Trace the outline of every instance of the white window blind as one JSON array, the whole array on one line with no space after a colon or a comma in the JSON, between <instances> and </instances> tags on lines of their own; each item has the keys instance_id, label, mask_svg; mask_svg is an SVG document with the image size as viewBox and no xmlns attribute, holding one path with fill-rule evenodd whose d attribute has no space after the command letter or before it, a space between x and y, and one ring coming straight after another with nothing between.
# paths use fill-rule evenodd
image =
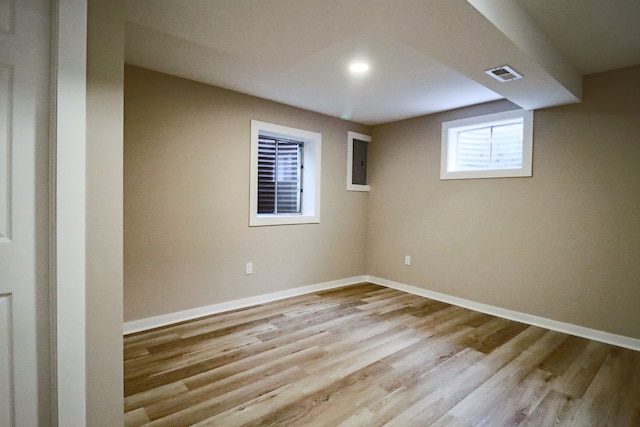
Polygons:
<instances>
[{"instance_id":1,"label":"white window blind","mask_svg":"<svg viewBox=\"0 0 640 427\"><path fill-rule=\"evenodd\" d=\"M300 214L302 210L302 194L303 142L287 140L260 135L258 147L258 214Z\"/></svg>"},{"instance_id":2,"label":"white window blind","mask_svg":"<svg viewBox=\"0 0 640 427\"><path fill-rule=\"evenodd\" d=\"M521 119L517 122L503 125L485 127L460 131L457 138L457 160L456 171L467 171L493 169L518 169L522 167L523 146L522 142L523 128L523 123Z\"/></svg>"}]
</instances>

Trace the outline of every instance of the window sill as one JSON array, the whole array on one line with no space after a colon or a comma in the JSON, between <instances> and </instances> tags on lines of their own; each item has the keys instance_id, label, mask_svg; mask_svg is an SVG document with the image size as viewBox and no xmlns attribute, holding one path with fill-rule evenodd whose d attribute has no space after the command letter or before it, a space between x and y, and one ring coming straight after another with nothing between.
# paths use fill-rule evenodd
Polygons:
<instances>
[{"instance_id":1,"label":"window sill","mask_svg":"<svg viewBox=\"0 0 640 427\"><path fill-rule=\"evenodd\" d=\"M476 171L462 171L450 172L442 171L440 179L443 180L477 179L494 178L507 178L528 177L532 176L531 168L511 169L490 170Z\"/></svg>"}]
</instances>

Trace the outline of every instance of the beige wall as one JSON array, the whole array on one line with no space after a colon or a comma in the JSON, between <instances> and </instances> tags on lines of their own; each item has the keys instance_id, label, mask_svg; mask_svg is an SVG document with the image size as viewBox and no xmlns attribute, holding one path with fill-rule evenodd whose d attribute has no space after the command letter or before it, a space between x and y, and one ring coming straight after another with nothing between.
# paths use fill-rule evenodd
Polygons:
<instances>
[{"instance_id":1,"label":"beige wall","mask_svg":"<svg viewBox=\"0 0 640 427\"><path fill-rule=\"evenodd\" d=\"M366 249L368 274L483 303L640 339L640 66L586 77L584 81L584 101L580 104L536 111L534 118L534 172L531 178L458 180L443 181L439 179L441 131L441 121L514 108L504 101L374 127L370 161L369 230ZM412 255L412 266L403 266L404 255Z\"/></svg>"},{"instance_id":2,"label":"beige wall","mask_svg":"<svg viewBox=\"0 0 640 427\"><path fill-rule=\"evenodd\" d=\"M443 181L439 180L441 121L516 108L513 104L503 101L373 127L369 171L372 193L345 192L346 131L369 132L367 127L127 65L125 73L125 322L310 284L367 274L491 305L640 339L640 224L638 212L640 205L640 119L640 66L586 77L584 103L536 111L534 122L534 176L530 178ZM248 228L249 136L251 118L323 133L322 224ZM244 276L244 263L253 261L255 274ZM403 266L404 255L412 255L412 266Z\"/></svg>"},{"instance_id":3,"label":"beige wall","mask_svg":"<svg viewBox=\"0 0 640 427\"><path fill-rule=\"evenodd\" d=\"M88 7L86 165L86 359L87 426L98 427L123 426L122 303L123 261L122 225L123 175L123 71L124 49L124 0L89 0Z\"/></svg>"},{"instance_id":4,"label":"beige wall","mask_svg":"<svg viewBox=\"0 0 640 427\"><path fill-rule=\"evenodd\" d=\"M124 169L125 201L124 243L125 261L124 320L129 321L297 287L361 275L365 273L365 248L367 193L346 192L346 143L348 130L367 133L367 127L226 90L126 65L125 74L125 165ZM248 227L250 143L250 123L252 119L322 133L322 195L320 224L261 227ZM245 262L254 262L254 275L244 275Z\"/></svg>"}]
</instances>

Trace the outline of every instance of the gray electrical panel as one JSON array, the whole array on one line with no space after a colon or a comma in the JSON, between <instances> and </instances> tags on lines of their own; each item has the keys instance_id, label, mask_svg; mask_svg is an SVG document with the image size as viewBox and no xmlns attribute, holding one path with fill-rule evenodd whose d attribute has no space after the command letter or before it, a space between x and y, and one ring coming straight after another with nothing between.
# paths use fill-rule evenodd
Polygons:
<instances>
[{"instance_id":1,"label":"gray electrical panel","mask_svg":"<svg viewBox=\"0 0 640 427\"><path fill-rule=\"evenodd\" d=\"M367 141L359 140L354 138L353 141L352 175L352 184L357 185L367 185Z\"/></svg>"}]
</instances>

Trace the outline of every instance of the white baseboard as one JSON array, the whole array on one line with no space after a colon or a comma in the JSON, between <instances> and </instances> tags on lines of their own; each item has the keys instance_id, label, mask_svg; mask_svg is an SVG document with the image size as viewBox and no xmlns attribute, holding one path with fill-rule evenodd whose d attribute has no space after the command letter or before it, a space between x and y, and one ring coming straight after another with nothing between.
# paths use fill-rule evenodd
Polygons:
<instances>
[{"instance_id":1,"label":"white baseboard","mask_svg":"<svg viewBox=\"0 0 640 427\"><path fill-rule=\"evenodd\" d=\"M381 278L369 276L365 276L365 281L372 283L443 302L477 311L547 329L565 333L637 351L640 351L640 339L637 339L606 332L558 321L540 317L468 300L461 298L440 293L409 285L404 284Z\"/></svg>"},{"instance_id":2,"label":"white baseboard","mask_svg":"<svg viewBox=\"0 0 640 427\"><path fill-rule=\"evenodd\" d=\"M124 323L123 331L125 335L130 334L219 313L266 303L300 295L366 282L375 284L477 311L512 320L605 343L634 350L640 352L640 339L632 338L528 314L480 303L465 299L373 276L364 275L333 281L310 285L291 289L197 308Z\"/></svg>"},{"instance_id":3,"label":"white baseboard","mask_svg":"<svg viewBox=\"0 0 640 427\"><path fill-rule=\"evenodd\" d=\"M123 331L124 335L156 328L223 312L247 307L292 297L339 287L361 283L367 281L367 276L358 276L349 278L316 284L310 285L262 295L240 299L163 315L123 323Z\"/></svg>"}]
</instances>

